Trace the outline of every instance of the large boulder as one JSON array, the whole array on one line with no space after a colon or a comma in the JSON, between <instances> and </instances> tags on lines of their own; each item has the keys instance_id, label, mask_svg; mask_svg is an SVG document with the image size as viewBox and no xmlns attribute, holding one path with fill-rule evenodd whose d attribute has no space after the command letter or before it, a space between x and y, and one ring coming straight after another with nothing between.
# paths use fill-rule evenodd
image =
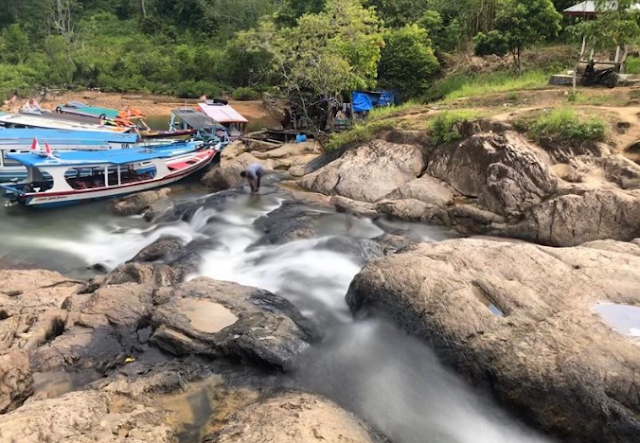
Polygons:
<instances>
[{"instance_id":1,"label":"large boulder","mask_svg":"<svg viewBox=\"0 0 640 443\"><path fill-rule=\"evenodd\" d=\"M27 355L23 353L10 353L5 355L0 356L0 414L8 412L20 406L28 398L33 394L34 384L33 376Z\"/></svg>"},{"instance_id":2,"label":"large boulder","mask_svg":"<svg viewBox=\"0 0 640 443\"><path fill-rule=\"evenodd\" d=\"M443 208L453 204L457 194L453 188L442 181L427 175L425 175L420 178L411 181L397 189L384 198L388 200L392 200L413 199L431 205L438 206Z\"/></svg>"},{"instance_id":3,"label":"large boulder","mask_svg":"<svg viewBox=\"0 0 640 443\"><path fill-rule=\"evenodd\" d=\"M347 151L338 159L329 163L315 172L304 177L300 182L301 186L308 190L329 195L338 195L360 201L375 202L407 183L419 177L426 167L426 156L424 151L420 146L388 143L380 140L375 140L366 145L362 145Z\"/></svg>"},{"instance_id":4,"label":"large boulder","mask_svg":"<svg viewBox=\"0 0 640 443\"><path fill-rule=\"evenodd\" d=\"M640 306L640 255L616 252L610 243L606 248L580 247L557 249L523 243L499 242L475 239L465 239L415 246L407 251L372 262L355 277L346 299L354 312L372 307L391 316L407 331L430 342L442 359L473 380L492 387L502 400L517 407L527 417L568 442L635 442L640 432L640 348L626 325L610 324L594 311L600 303L612 303Z\"/></svg>"},{"instance_id":5,"label":"large boulder","mask_svg":"<svg viewBox=\"0 0 640 443\"><path fill-rule=\"evenodd\" d=\"M640 236L640 190L627 191L617 190L602 190L598 189L579 193L560 195L549 199L532 208L522 216L522 220L513 220L509 225L500 228L501 234L553 246L572 246L595 240L612 239L628 241Z\"/></svg>"},{"instance_id":6,"label":"large boulder","mask_svg":"<svg viewBox=\"0 0 640 443\"><path fill-rule=\"evenodd\" d=\"M269 160L260 160L249 153L245 152L235 157L227 159L222 158L220 164L209 170L203 177L201 181L208 189L215 191L225 190L233 187L243 182L244 179L239 175L246 167L252 164L260 164L268 170L273 169L273 163Z\"/></svg>"},{"instance_id":7,"label":"large boulder","mask_svg":"<svg viewBox=\"0 0 640 443\"><path fill-rule=\"evenodd\" d=\"M530 143L522 136L514 132L508 131L503 134L483 133L474 135L460 143L445 144L437 148L429 159L428 174L446 182L463 195L479 198L479 203L486 209L499 214L507 214L520 213L539 203L558 190L559 183L550 166L551 161L543 150Z\"/></svg>"},{"instance_id":8,"label":"large boulder","mask_svg":"<svg viewBox=\"0 0 640 443\"><path fill-rule=\"evenodd\" d=\"M204 278L199 278L172 288L162 288L156 291L155 302L158 306L154 311L152 321L155 331L151 340L165 350L177 355L202 355L212 357L231 355L286 369L292 367L297 356L307 350L315 336L312 326L308 323L291 303L269 292L228 282L222 282Z\"/></svg>"},{"instance_id":9,"label":"large boulder","mask_svg":"<svg viewBox=\"0 0 640 443\"><path fill-rule=\"evenodd\" d=\"M123 197L112 201L109 206L110 210L116 215L125 216L140 214L159 202L167 200L171 190L170 188L161 188L161 189L142 192Z\"/></svg>"},{"instance_id":10,"label":"large boulder","mask_svg":"<svg viewBox=\"0 0 640 443\"><path fill-rule=\"evenodd\" d=\"M297 392L292 392L275 396L248 406L232 416L231 420L216 433L205 438L204 442L229 443L263 443L267 442L290 443L346 442L353 443L383 443L388 441L375 433L369 426L350 413L345 411L333 402L317 395Z\"/></svg>"},{"instance_id":11,"label":"large boulder","mask_svg":"<svg viewBox=\"0 0 640 443\"><path fill-rule=\"evenodd\" d=\"M134 404L127 401L115 401L110 395L95 391L81 391L67 394L59 398L33 401L10 413L0 416L0 442L40 443L44 441L74 443L102 442L107 443L175 443L174 432L167 424L165 414L159 410L139 404Z\"/></svg>"}]
</instances>

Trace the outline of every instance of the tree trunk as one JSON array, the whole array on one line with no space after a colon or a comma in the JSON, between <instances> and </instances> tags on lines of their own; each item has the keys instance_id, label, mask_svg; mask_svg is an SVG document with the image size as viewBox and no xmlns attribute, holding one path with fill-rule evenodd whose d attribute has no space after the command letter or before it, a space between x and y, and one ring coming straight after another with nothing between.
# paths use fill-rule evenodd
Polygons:
<instances>
[{"instance_id":1,"label":"tree trunk","mask_svg":"<svg viewBox=\"0 0 640 443\"><path fill-rule=\"evenodd\" d=\"M145 0L141 0L141 8L144 19L145 18L147 17L146 5Z\"/></svg>"}]
</instances>

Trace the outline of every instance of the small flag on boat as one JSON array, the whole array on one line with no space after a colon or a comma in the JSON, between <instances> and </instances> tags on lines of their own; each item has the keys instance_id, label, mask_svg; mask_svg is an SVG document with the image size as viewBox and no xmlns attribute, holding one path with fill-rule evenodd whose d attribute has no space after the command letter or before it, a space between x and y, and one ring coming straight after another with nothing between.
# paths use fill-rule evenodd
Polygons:
<instances>
[{"instance_id":1,"label":"small flag on boat","mask_svg":"<svg viewBox=\"0 0 640 443\"><path fill-rule=\"evenodd\" d=\"M32 152L36 152L40 151L40 147L38 142L36 138L34 138L31 146L31 150Z\"/></svg>"},{"instance_id":2,"label":"small flag on boat","mask_svg":"<svg viewBox=\"0 0 640 443\"><path fill-rule=\"evenodd\" d=\"M47 156L52 157L53 157L53 153L51 148L49 144L45 142L45 151L44 151Z\"/></svg>"}]
</instances>

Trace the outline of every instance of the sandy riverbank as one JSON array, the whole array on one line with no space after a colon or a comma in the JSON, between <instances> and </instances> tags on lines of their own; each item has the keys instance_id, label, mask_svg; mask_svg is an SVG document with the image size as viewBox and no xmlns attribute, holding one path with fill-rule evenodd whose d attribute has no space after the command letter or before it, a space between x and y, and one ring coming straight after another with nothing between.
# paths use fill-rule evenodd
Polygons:
<instances>
[{"instance_id":1,"label":"sandy riverbank","mask_svg":"<svg viewBox=\"0 0 640 443\"><path fill-rule=\"evenodd\" d=\"M183 106L192 106L198 103L198 99L183 99L174 97L143 94L132 94L108 93L96 91L81 91L79 92L66 92L62 94L49 97L47 101L40 102L41 106L46 109L53 109L60 104L72 101L79 101L94 106L122 109L128 106L141 110L147 115L169 115L172 109ZM243 115L250 120L268 120L272 118L260 100L252 101L232 101L228 102ZM5 105L1 109L6 112L13 112L18 111Z\"/></svg>"}]
</instances>

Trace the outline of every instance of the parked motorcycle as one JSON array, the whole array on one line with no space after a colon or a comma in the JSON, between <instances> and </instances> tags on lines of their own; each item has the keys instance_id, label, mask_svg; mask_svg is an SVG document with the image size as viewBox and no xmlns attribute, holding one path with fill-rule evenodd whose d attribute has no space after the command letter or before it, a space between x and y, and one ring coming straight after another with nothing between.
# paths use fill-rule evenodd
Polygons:
<instances>
[{"instance_id":1,"label":"parked motorcycle","mask_svg":"<svg viewBox=\"0 0 640 443\"><path fill-rule=\"evenodd\" d=\"M586 86L600 84L605 85L610 88L614 88L617 84L618 80L617 68L613 67L602 69L595 69L595 64L594 60L590 60L587 64L585 71L581 79L581 85Z\"/></svg>"}]
</instances>

